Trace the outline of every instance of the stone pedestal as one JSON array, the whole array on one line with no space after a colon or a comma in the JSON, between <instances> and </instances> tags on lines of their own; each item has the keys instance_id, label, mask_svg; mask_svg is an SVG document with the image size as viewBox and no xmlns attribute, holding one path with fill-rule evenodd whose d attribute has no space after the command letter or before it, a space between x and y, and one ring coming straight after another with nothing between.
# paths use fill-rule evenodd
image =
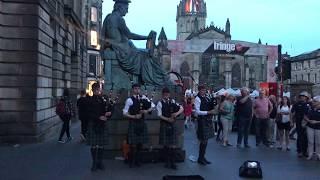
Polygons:
<instances>
[{"instance_id":1,"label":"stone pedestal","mask_svg":"<svg viewBox=\"0 0 320 180\"><path fill-rule=\"evenodd\" d=\"M121 156L122 150L122 144L126 139L128 128L129 120L123 117L122 110L125 104L126 99L131 96L131 85L134 83L138 83L138 77L130 74L122 70L119 64L115 54L112 50L106 49L103 53L105 68L105 78L104 93L109 95L111 90L113 98L118 97L118 102L115 107L112 117L108 122L108 125L110 134L109 141L109 145L105 147L106 151L106 158L113 158L116 156ZM160 120L157 116L156 110L154 110L151 115L146 115L145 118L148 128L149 139L149 143L143 147L145 149L155 149L160 148L159 143ZM161 99L161 91L163 87L159 87L151 85L141 85L141 94L146 94L150 97L152 94L154 105ZM184 125L183 114L177 119L178 127L178 147L183 149L184 135ZM172 98L175 98L177 102L182 102L183 98L182 88L175 86L168 86L171 90L171 94Z\"/></svg>"}]
</instances>

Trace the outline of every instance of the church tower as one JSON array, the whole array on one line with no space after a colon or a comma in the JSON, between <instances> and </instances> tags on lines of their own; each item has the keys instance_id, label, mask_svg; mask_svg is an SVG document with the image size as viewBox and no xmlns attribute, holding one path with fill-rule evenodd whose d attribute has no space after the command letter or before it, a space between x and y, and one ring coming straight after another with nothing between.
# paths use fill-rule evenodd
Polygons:
<instances>
[{"instance_id":1,"label":"church tower","mask_svg":"<svg viewBox=\"0 0 320 180\"><path fill-rule=\"evenodd\" d=\"M176 19L177 25L177 40L185 40L192 32L196 32L206 26L206 19L207 15L206 4L203 0L181 0L179 5L177 7L177 15Z\"/></svg>"}]
</instances>

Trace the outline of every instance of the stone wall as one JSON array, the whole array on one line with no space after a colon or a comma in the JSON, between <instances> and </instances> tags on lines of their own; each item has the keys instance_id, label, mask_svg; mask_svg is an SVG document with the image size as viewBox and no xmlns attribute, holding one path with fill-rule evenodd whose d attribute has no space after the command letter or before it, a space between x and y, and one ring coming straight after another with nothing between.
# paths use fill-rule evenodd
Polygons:
<instances>
[{"instance_id":1,"label":"stone wall","mask_svg":"<svg viewBox=\"0 0 320 180\"><path fill-rule=\"evenodd\" d=\"M84 43L80 34L82 33L79 27L75 26L73 21L64 15L64 4L62 0L50 1L50 4L45 1L39 0L31 0L27 1L19 0L0 0L0 114L0 143L7 142L22 143L37 142L56 137L59 127L60 121L55 113L55 107L56 101L62 94L64 88L71 88L74 94L84 87L84 79L86 68L86 63L82 60L86 57L86 53L81 53L80 47L80 43Z\"/></svg>"}]
</instances>

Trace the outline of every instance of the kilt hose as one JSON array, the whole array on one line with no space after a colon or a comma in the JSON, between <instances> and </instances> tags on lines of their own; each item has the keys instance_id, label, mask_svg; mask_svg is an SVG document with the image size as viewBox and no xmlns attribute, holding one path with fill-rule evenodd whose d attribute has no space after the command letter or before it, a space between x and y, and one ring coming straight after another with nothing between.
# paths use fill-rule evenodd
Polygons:
<instances>
[{"instance_id":1,"label":"kilt hose","mask_svg":"<svg viewBox=\"0 0 320 180\"><path fill-rule=\"evenodd\" d=\"M86 136L86 141L87 145L93 146L100 145L98 146L108 145L109 141L109 135L107 123L104 123L104 126L100 127L97 127L94 122L90 121L88 124L88 128Z\"/></svg>"},{"instance_id":2,"label":"kilt hose","mask_svg":"<svg viewBox=\"0 0 320 180\"><path fill-rule=\"evenodd\" d=\"M128 144L130 145L147 144L149 140L148 133L147 125L146 124L143 119L141 120L130 120L128 130Z\"/></svg>"},{"instance_id":3,"label":"kilt hose","mask_svg":"<svg viewBox=\"0 0 320 180\"><path fill-rule=\"evenodd\" d=\"M200 141L204 141L214 137L214 131L212 119L207 116L198 116L198 119L197 136Z\"/></svg>"},{"instance_id":4,"label":"kilt hose","mask_svg":"<svg viewBox=\"0 0 320 180\"><path fill-rule=\"evenodd\" d=\"M173 145L177 145L177 128L175 123L171 124L167 122L165 122L161 120L160 122L160 126L159 143L161 145L168 146Z\"/></svg>"}]
</instances>

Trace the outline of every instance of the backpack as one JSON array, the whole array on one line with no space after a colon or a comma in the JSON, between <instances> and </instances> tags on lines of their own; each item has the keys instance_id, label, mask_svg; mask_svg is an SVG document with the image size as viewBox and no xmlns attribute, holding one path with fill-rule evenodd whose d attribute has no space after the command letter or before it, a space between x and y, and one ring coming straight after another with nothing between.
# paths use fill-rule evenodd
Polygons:
<instances>
[{"instance_id":1,"label":"backpack","mask_svg":"<svg viewBox=\"0 0 320 180\"><path fill-rule=\"evenodd\" d=\"M61 99L60 99L56 106L56 114L60 116L69 115L73 114L72 113L70 107L69 108L65 100Z\"/></svg>"},{"instance_id":2,"label":"backpack","mask_svg":"<svg viewBox=\"0 0 320 180\"><path fill-rule=\"evenodd\" d=\"M56 114L60 116L64 115L66 112L66 106L65 108L66 105L64 101L63 100L59 100L59 101L56 106Z\"/></svg>"}]
</instances>

